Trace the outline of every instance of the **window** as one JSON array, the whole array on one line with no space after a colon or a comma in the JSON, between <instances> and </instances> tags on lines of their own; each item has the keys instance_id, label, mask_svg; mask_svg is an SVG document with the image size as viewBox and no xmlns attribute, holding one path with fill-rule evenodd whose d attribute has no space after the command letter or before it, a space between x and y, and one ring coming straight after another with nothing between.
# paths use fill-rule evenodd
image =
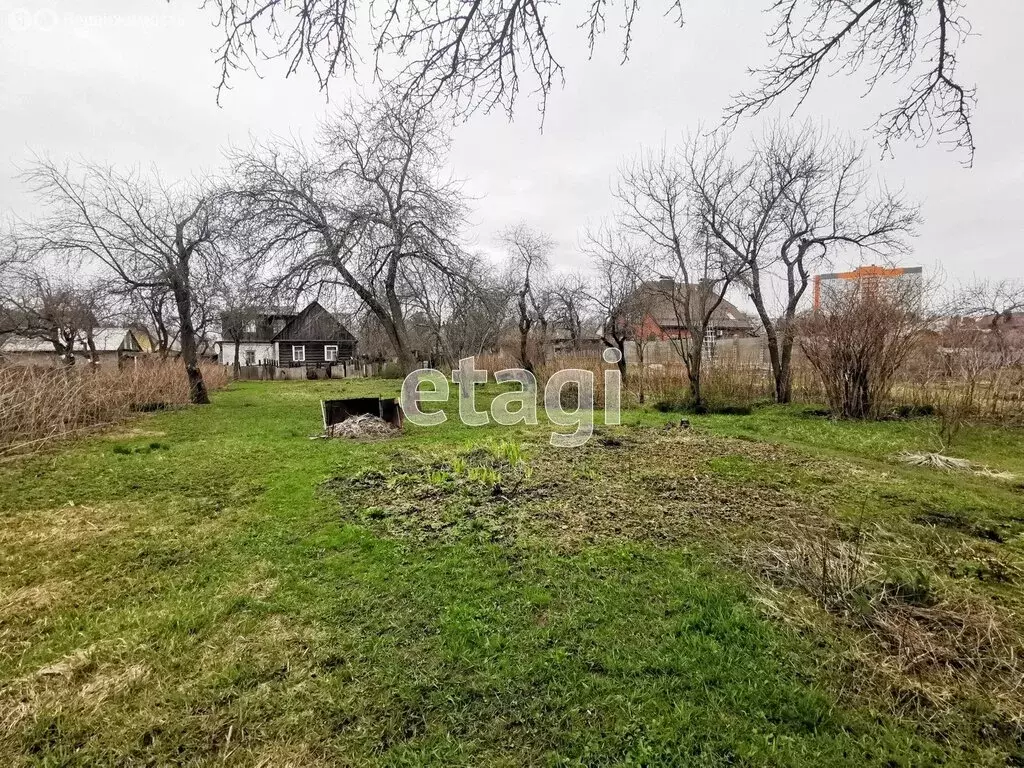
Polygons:
<instances>
[{"instance_id":1,"label":"window","mask_svg":"<svg viewBox=\"0 0 1024 768\"><path fill-rule=\"evenodd\" d=\"M338 345L325 345L324 350L324 360L327 362L336 362L338 359Z\"/></svg>"},{"instance_id":2,"label":"window","mask_svg":"<svg viewBox=\"0 0 1024 768\"><path fill-rule=\"evenodd\" d=\"M292 346L292 358L293 362L305 362L305 346Z\"/></svg>"},{"instance_id":3,"label":"window","mask_svg":"<svg viewBox=\"0 0 1024 768\"><path fill-rule=\"evenodd\" d=\"M257 324L255 320L251 320L246 323L244 328L244 332L248 334L256 334Z\"/></svg>"},{"instance_id":4,"label":"window","mask_svg":"<svg viewBox=\"0 0 1024 768\"><path fill-rule=\"evenodd\" d=\"M245 349L244 354L245 366L254 366L256 363L256 353L254 349Z\"/></svg>"}]
</instances>

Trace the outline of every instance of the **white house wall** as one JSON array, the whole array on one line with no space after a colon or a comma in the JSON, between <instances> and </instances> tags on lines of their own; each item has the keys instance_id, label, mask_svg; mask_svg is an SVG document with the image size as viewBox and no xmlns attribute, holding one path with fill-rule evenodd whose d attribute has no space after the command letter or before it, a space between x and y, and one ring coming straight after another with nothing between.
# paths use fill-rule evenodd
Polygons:
<instances>
[{"instance_id":1,"label":"white house wall","mask_svg":"<svg viewBox=\"0 0 1024 768\"><path fill-rule=\"evenodd\" d=\"M255 353L255 358L257 365L267 361L276 361L278 357L275 344L262 342L243 342L239 345L239 362L244 366L246 362L246 351L252 349ZM221 343L220 363L231 366L234 362L235 343L226 341Z\"/></svg>"}]
</instances>

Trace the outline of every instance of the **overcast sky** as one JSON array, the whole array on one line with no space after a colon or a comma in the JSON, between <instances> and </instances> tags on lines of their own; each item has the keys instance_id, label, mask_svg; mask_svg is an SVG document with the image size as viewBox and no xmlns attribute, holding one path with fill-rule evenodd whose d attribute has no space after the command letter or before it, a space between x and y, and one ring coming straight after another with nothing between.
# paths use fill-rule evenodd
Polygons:
<instances>
[{"instance_id":1,"label":"overcast sky","mask_svg":"<svg viewBox=\"0 0 1024 768\"><path fill-rule=\"evenodd\" d=\"M237 75L218 108L213 90L219 73L210 50L219 40L209 11L199 11L197 0L0 0L0 105L0 210L25 216L34 213L34 203L14 176L33 151L127 164L156 164L169 178L217 168L226 143L247 144L250 137L293 132L308 138L330 107L307 71L286 80L268 66L262 80L247 72ZM566 71L566 86L552 95L543 131L534 105L523 99L513 124L502 114L477 115L455 129L451 165L476 198L472 238L479 248L491 250L498 230L522 218L552 234L560 244L556 262L567 267L585 266L576 248L578 229L612 210L610 183L620 162L643 145L677 140L686 130L718 120L729 95L749 84L745 68L767 61L763 35L769 20L758 11L768 0L687 0L685 28L668 24L654 0L637 24L631 61L619 66L621 35L612 28L588 62L585 34L576 28L579 0L568 0L569 16L557 11L552 19L552 44ZM875 144L870 149L879 175L922 203L925 222L909 264L940 265L951 279L1021 277L1024 234L1024 101L1021 84L1024 50L1016 40L1024 15L1021 0L987 0L968 5L975 34L960 51L961 79L978 85L979 102L974 127L978 149L973 169L962 169L958 157L938 147L897 146L895 158L882 160ZM801 113L869 142L873 118L890 103L884 91L862 99L862 82L837 78L822 82ZM346 76L333 85L333 101L355 86Z\"/></svg>"}]
</instances>

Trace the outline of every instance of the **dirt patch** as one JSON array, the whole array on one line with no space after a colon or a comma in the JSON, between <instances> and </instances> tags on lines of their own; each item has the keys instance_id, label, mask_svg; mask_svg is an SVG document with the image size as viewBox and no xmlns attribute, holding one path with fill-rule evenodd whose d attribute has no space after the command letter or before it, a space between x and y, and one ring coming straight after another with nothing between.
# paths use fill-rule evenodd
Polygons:
<instances>
[{"instance_id":1,"label":"dirt patch","mask_svg":"<svg viewBox=\"0 0 1024 768\"><path fill-rule=\"evenodd\" d=\"M542 538L568 547L612 539L676 542L728 523L740 526L777 517L816 518L818 512L784 487L746 487L734 478L717 473L708 464L713 458L737 460L753 456L760 462L801 462L800 458L778 447L710 437L685 428L661 429L624 429L602 433L582 449L569 451L535 443L521 445L499 441L448 454L398 456L390 466L332 480L328 487L340 500L345 519L369 525L385 535L423 539L450 539L469 534L504 542Z\"/></svg>"},{"instance_id":2,"label":"dirt patch","mask_svg":"<svg viewBox=\"0 0 1024 768\"><path fill-rule=\"evenodd\" d=\"M641 541L670 546L690 541L752 577L754 595L783 620L814 631L850 634L852 663L858 677L855 688L893 697L892 708L927 706L954 716L960 701L995 700L999 726L1014 729L1024 720L1021 631L1013 614L988 597L951 586L1013 582L1013 565L997 563L987 551L1001 546L1002 529L946 510L913 518L870 511L866 519L836 513L836 505L850 506L850 489L874 489L863 503L885 505L885 494L905 479L880 475L854 463L811 457L782 446L712 436L699 430L670 427L603 429L585 448L569 451L551 448L540 440L522 445L492 443L445 454L396 454L391 465L332 480L327 487L340 500L342 516L391 537L443 541L469 536L509 545L534 543L569 550L606 541ZM933 529L922 538L921 524Z\"/></svg>"}]
</instances>

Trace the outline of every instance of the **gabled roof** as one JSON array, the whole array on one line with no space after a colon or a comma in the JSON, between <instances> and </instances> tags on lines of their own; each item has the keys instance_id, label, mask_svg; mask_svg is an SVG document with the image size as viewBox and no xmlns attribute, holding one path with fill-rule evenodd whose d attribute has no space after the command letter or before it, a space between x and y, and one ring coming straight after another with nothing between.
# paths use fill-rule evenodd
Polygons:
<instances>
[{"instance_id":1,"label":"gabled roof","mask_svg":"<svg viewBox=\"0 0 1024 768\"><path fill-rule=\"evenodd\" d=\"M313 301L297 315L287 322L285 326L273 337L273 341L301 340L306 341L324 340L328 341L339 340L352 341L356 339L339 320L316 301Z\"/></svg>"},{"instance_id":2,"label":"gabled roof","mask_svg":"<svg viewBox=\"0 0 1024 768\"><path fill-rule=\"evenodd\" d=\"M99 328L94 331L93 338L97 352L131 351L141 351L141 346L132 329L120 327L118 328ZM84 340L82 344L84 348Z\"/></svg>"},{"instance_id":3,"label":"gabled roof","mask_svg":"<svg viewBox=\"0 0 1024 768\"><path fill-rule=\"evenodd\" d=\"M676 311L675 302L682 306L682 301L685 297L682 291L689 291L691 303L699 300L697 294L698 286L680 284L667 278L642 284L638 291L644 294L649 306L648 314L661 328L671 328L678 327L680 323ZM711 326L716 328L749 330L756 326L751 318L727 300L723 299L711 315Z\"/></svg>"}]
</instances>

